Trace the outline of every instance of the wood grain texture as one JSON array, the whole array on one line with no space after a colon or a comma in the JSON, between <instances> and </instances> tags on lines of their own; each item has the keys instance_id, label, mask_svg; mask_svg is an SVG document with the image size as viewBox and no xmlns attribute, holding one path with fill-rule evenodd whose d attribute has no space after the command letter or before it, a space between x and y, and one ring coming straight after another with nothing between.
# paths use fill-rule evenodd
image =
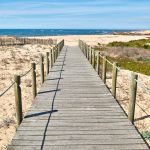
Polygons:
<instances>
[{"instance_id":1,"label":"wood grain texture","mask_svg":"<svg viewBox=\"0 0 150 150\"><path fill-rule=\"evenodd\" d=\"M17 130L17 132L11 143L8 147L8 150L51 150L49 149L56 150L98 150L102 149L107 150L122 150L120 149L129 150L144 150L149 149L141 137L118 104L97 74L81 51L78 47L69 47L65 46L61 52L53 67L50 70L50 72L46 78L44 83L41 89L38 93L34 101L32 106L26 114L21 124Z\"/></svg>"}]
</instances>

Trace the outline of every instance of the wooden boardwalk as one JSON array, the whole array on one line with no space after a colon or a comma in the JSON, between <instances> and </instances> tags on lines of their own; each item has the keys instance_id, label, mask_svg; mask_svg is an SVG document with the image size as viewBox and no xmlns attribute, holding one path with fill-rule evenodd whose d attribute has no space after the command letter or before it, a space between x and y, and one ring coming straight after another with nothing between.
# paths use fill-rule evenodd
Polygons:
<instances>
[{"instance_id":1,"label":"wooden boardwalk","mask_svg":"<svg viewBox=\"0 0 150 150\"><path fill-rule=\"evenodd\" d=\"M124 149L137 150L144 150L149 149L133 125L129 121L123 111L92 67L81 51L78 47L69 47L65 46L61 52L57 60L46 79L32 106L27 113L16 134L8 148L10 150L79 150L120 150Z\"/></svg>"}]
</instances>

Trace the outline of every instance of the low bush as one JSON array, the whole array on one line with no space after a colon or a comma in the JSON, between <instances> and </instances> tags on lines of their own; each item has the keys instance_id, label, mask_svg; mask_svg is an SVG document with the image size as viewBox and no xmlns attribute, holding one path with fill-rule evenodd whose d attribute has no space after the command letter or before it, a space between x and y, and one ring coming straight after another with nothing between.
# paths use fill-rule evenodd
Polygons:
<instances>
[{"instance_id":1,"label":"low bush","mask_svg":"<svg viewBox=\"0 0 150 150\"><path fill-rule=\"evenodd\" d=\"M146 131L142 133L143 137L148 140L150 141L150 131Z\"/></svg>"},{"instance_id":2,"label":"low bush","mask_svg":"<svg viewBox=\"0 0 150 150\"><path fill-rule=\"evenodd\" d=\"M131 70L132 71L141 73L146 75L150 75L150 63L148 62L141 62L135 61L131 59L125 58L116 58L108 57L108 59L114 62L118 62L119 66L123 69Z\"/></svg>"},{"instance_id":3,"label":"low bush","mask_svg":"<svg viewBox=\"0 0 150 150\"><path fill-rule=\"evenodd\" d=\"M108 44L107 46L118 47L132 47L141 48L150 49L150 45L146 43L150 43L150 39L141 39L139 40L132 40L128 42L119 42L115 41Z\"/></svg>"},{"instance_id":4,"label":"low bush","mask_svg":"<svg viewBox=\"0 0 150 150\"><path fill-rule=\"evenodd\" d=\"M144 43L144 48L146 49L150 49L150 43L146 43L145 45Z\"/></svg>"}]
</instances>

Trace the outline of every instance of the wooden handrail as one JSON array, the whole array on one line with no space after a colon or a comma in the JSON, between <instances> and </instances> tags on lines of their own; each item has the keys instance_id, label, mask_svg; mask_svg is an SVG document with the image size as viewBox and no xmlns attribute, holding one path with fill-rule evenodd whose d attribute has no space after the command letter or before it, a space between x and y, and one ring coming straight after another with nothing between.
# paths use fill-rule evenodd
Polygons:
<instances>
[{"instance_id":1,"label":"wooden handrail","mask_svg":"<svg viewBox=\"0 0 150 150\"><path fill-rule=\"evenodd\" d=\"M117 81L118 71L120 71L120 68L119 68L117 63L111 63L106 57L99 54L99 51L96 59L95 56L95 51L93 48L92 52L90 48L86 49L86 46L87 44L81 40L79 40L79 46L85 56L87 57L86 53L90 53L90 61L89 61L95 70L95 62L97 65L97 72L100 77L100 69L102 70L102 79L105 84L106 84L106 80L107 80L106 76L107 72L107 63L111 65L112 67L112 94L115 99L116 97L116 89ZM135 107L136 101L137 89L137 85L139 82L137 78L137 73L133 72L131 74L132 78L128 78L128 80L131 80L130 85L130 96L129 100L128 117L129 119L133 124L134 122ZM149 92L150 94L150 89L140 86L143 89ZM100 61L98 60L102 59L102 68L100 68ZM85 52L85 49L89 51L87 52ZM139 86L141 84L140 82Z\"/></svg>"},{"instance_id":2,"label":"wooden handrail","mask_svg":"<svg viewBox=\"0 0 150 150\"><path fill-rule=\"evenodd\" d=\"M29 73L32 72L32 87L33 87L32 89L33 99L35 98L37 94L36 79L36 65L35 63L31 63L31 67L28 71L23 74L19 75L15 75L14 80L14 82L5 90L1 93L0 97L4 95L12 86L14 86L15 98L16 106L16 110L17 124L20 125L20 122L21 124L23 118L22 107L22 100L21 85L20 87L21 83L21 78L25 76ZM53 52L55 48L55 55L51 55L51 57L47 57L49 56L49 52L46 52L46 61L47 75L49 72L49 64L52 63L51 60L55 60L55 62L57 58L64 45L64 40L63 40L57 44L52 50ZM44 56L42 55L40 55L40 59L41 73L41 81L43 84L44 80Z\"/></svg>"}]
</instances>

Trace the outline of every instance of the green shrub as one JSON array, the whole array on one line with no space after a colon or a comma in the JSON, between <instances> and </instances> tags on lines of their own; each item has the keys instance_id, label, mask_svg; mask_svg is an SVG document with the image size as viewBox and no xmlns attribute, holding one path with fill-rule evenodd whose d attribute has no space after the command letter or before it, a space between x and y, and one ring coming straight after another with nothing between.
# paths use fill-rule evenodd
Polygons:
<instances>
[{"instance_id":1,"label":"green shrub","mask_svg":"<svg viewBox=\"0 0 150 150\"><path fill-rule=\"evenodd\" d=\"M143 136L146 140L150 140L150 131L144 131L142 134Z\"/></svg>"},{"instance_id":2,"label":"green shrub","mask_svg":"<svg viewBox=\"0 0 150 150\"><path fill-rule=\"evenodd\" d=\"M147 43L150 43L150 39L142 39L138 40L132 40L128 42L117 42L117 41L109 43L107 46L118 47L132 47L141 48L150 49L150 45L147 45Z\"/></svg>"},{"instance_id":3,"label":"green shrub","mask_svg":"<svg viewBox=\"0 0 150 150\"><path fill-rule=\"evenodd\" d=\"M150 43L146 43L145 45L144 43L144 48L146 49L150 49Z\"/></svg>"},{"instance_id":4,"label":"green shrub","mask_svg":"<svg viewBox=\"0 0 150 150\"><path fill-rule=\"evenodd\" d=\"M135 61L131 59L125 58L115 58L109 57L109 60L113 61L118 62L119 66L123 69L131 70L132 71L141 73L146 75L150 75L150 68L149 70L150 66L150 63L148 62L141 62Z\"/></svg>"}]
</instances>

